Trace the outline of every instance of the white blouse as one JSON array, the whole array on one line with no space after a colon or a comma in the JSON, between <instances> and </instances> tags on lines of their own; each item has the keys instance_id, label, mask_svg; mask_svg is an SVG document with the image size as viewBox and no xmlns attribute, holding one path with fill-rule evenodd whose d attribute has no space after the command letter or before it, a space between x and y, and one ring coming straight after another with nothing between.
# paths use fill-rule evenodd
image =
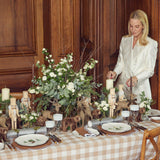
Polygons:
<instances>
[{"instance_id":1,"label":"white blouse","mask_svg":"<svg viewBox=\"0 0 160 160\"><path fill-rule=\"evenodd\" d=\"M150 87L149 78L154 74L155 62L156 64L157 51L158 43L154 40L148 37L147 38L147 39L149 43L145 46L140 45L138 40L136 44L132 49L133 43L133 36L130 37L124 37L122 38L120 46L120 50L117 63L114 70L117 74L118 75L120 74L116 85L117 87L119 83L124 85L124 91L127 98L129 98L130 91L130 87L126 86L126 81L131 77L136 76L138 80L138 84L134 87L132 89L132 93L136 95L137 96L137 100L139 103L140 98L139 96L143 90L145 93L146 97L151 98L151 91Z\"/></svg>"}]
</instances>

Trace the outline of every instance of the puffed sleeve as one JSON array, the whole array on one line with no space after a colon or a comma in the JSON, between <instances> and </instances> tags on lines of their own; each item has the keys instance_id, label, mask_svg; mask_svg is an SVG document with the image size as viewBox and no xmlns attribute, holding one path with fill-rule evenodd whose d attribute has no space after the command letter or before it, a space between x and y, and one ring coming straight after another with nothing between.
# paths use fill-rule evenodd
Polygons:
<instances>
[{"instance_id":1,"label":"puffed sleeve","mask_svg":"<svg viewBox=\"0 0 160 160\"><path fill-rule=\"evenodd\" d=\"M123 56L122 51L124 38L122 38L120 45L119 53L117 63L114 69L114 70L117 74L117 76L122 72L124 64Z\"/></svg>"},{"instance_id":2,"label":"puffed sleeve","mask_svg":"<svg viewBox=\"0 0 160 160\"><path fill-rule=\"evenodd\" d=\"M143 71L136 75L135 75L138 79L138 83L144 82L142 81L146 79L147 79L153 76L154 72L155 64L156 64L157 52L158 48L158 44L157 42L153 40L150 45L148 49L145 51L147 52L145 57L144 58L144 62L145 66L143 70Z\"/></svg>"}]
</instances>

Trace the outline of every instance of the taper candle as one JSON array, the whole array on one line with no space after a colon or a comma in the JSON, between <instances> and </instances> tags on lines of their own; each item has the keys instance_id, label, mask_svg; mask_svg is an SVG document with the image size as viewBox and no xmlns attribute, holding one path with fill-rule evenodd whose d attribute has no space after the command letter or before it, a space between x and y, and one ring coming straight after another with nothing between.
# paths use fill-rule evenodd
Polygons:
<instances>
[{"instance_id":1,"label":"taper candle","mask_svg":"<svg viewBox=\"0 0 160 160\"><path fill-rule=\"evenodd\" d=\"M2 101L9 100L10 94L10 89L8 88L2 88Z\"/></svg>"},{"instance_id":2,"label":"taper candle","mask_svg":"<svg viewBox=\"0 0 160 160\"><path fill-rule=\"evenodd\" d=\"M106 82L106 89L108 90L112 88L113 88L113 79L107 79Z\"/></svg>"}]
</instances>

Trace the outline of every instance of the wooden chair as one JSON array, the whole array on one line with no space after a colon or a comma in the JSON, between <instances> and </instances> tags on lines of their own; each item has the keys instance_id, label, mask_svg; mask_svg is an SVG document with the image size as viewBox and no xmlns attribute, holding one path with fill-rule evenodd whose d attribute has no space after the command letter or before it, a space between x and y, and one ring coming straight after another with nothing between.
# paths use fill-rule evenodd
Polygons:
<instances>
[{"instance_id":1,"label":"wooden chair","mask_svg":"<svg viewBox=\"0 0 160 160\"><path fill-rule=\"evenodd\" d=\"M156 127L158 128L155 128L151 130L145 130L144 133L143 138L141 151L141 155L140 160L144 160L145 159L146 143L148 139L149 139L153 146L155 151L156 151L156 154L152 160L159 160L160 154L160 127ZM154 139L156 137L158 137L157 143Z\"/></svg>"}]
</instances>

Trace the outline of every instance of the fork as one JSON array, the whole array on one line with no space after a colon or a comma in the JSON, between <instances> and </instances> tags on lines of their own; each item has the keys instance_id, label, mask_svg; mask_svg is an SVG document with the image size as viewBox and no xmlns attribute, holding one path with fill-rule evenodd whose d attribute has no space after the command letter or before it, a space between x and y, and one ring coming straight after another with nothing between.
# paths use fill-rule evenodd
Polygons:
<instances>
[{"instance_id":1,"label":"fork","mask_svg":"<svg viewBox=\"0 0 160 160\"><path fill-rule=\"evenodd\" d=\"M92 126L92 128L98 130L98 132L101 134L99 135L104 135L105 133L101 130L99 129L97 125L93 125L95 126Z\"/></svg>"},{"instance_id":2,"label":"fork","mask_svg":"<svg viewBox=\"0 0 160 160\"><path fill-rule=\"evenodd\" d=\"M13 149L10 144L9 142L5 141L4 140L4 144L7 145L10 150L12 150Z\"/></svg>"}]
</instances>

